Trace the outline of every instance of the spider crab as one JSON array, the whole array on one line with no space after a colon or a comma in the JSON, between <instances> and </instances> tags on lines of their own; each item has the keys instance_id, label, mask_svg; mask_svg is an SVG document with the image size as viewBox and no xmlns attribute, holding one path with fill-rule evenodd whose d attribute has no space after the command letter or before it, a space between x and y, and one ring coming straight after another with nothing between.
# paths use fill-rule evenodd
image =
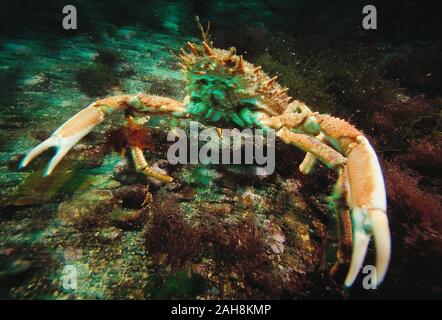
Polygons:
<instances>
[{"instance_id":1,"label":"spider crab","mask_svg":"<svg viewBox=\"0 0 442 320\"><path fill-rule=\"evenodd\" d=\"M182 102L171 98L141 93L112 96L94 102L68 120L47 139L31 150L21 162L20 168L25 167L30 161L50 147L56 147L57 151L45 171L45 175L49 175L70 149L111 113L124 111L129 126L134 124L133 116L166 115L173 117L190 117L205 124L218 127L272 129L283 142L296 146L307 153L299 168L302 173L309 174L318 160L338 172L338 179L332 196L338 213L340 239L337 260L330 273L334 276L343 270L348 270L344 282L345 287L350 287L354 282L364 261L370 239L373 235L376 248L376 284L380 284L384 279L390 259L390 232L386 209L386 194L382 172L375 152L363 133L344 120L329 115L313 112L302 102L293 99L287 95L288 89L278 84L276 76L271 78L263 71L244 60L233 47L229 50L217 49L208 38L208 34L196 20L203 36L200 44L187 42L187 50L181 49L179 60L187 81L187 95ZM155 170L148 165L142 150L137 146L129 146L130 151L136 170L162 182L171 182L172 178Z\"/></svg>"}]
</instances>

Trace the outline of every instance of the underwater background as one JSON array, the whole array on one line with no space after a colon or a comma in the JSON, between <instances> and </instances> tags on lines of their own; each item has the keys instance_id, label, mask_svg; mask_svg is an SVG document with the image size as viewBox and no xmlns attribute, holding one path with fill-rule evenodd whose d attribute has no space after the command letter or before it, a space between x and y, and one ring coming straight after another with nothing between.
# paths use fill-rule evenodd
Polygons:
<instances>
[{"instance_id":1,"label":"underwater background","mask_svg":"<svg viewBox=\"0 0 442 320\"><path fill-rule=\"evenodd\" d=\"M271 1L140 1L43 1L1 0L0 13L0 299L219 299L223 298L318 299L343 299L442 298L442 221L441 198L442 150L441 120L442 90L442 24L440 4L427 1ZM384 283L377 290L363 290L360 280L346 292L327 275L336 258L337 236L334 212L326 203L337 175L321 165L309 176L300 175L298 167L305 153L278 142L276 173L264 178L253 175L248 168L207 165L168 166L164 159L167 150L165 120L151 118L148 143L149 160L176 178L173 184L159 185L134 172L125 156L120 153L123 117L115 116L86 137L70 152L50 177L42 178L42 172L52 153L47 152L22 171L17 166L25 153L47 137L67 119L93 101L114 94L145 92L183 100L185 84L176 56L186 42L201 39L194 17L211 22L211 34L215 47L224 48L235 46L245 59L272 75L279 75L279 83L288 87L290 96L303 101L313 110L332 114L348 121L364 132L372 143L381 161L388 193L388 211L392 236L392 260ZM378 14L378 30L362 29L362 6L375 4ZM78 30L64 30L62 8L67 4L75 5L78 13ZM62 278L66 265L75 267L78 273L77 289L64 289ZM373 249L369 250L368 262L374 262Z\"/></svg>"}]
</instances>

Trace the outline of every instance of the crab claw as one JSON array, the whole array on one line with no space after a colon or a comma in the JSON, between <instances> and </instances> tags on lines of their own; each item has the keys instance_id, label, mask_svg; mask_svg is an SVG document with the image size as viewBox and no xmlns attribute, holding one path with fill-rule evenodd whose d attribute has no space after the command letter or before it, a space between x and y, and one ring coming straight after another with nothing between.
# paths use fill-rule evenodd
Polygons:
<instances>
[{"instance_id":1,"label":"crab claw","mask_svg":"<svg viewBox=\"0 0 442 320\"><path fill-rule=\"evenodd\" d=\"M355 280L363 263L371 236L373 236L376 250L376 285L379 285L383 280L389 265L390 255L390 233L388 219L386 213L386 191L380 166L376 154L366 138L362 135L357 137L357 144L348 155L347 167L348 173L348 183L349 197L348 201L351 209L351 215L353 234L353 252L350 267L345 282L345 287L350 287Z\"/></svg>"},{"instance_id":2,"label":"crab claw","mask_svg":"<svg viewBox=\"0 0 442 320\"><path fill-rule=\"evenodd\" d=\"M105 110L94 103L79 112L67 121L48 138L30 151L21 162L19 166L20 169L28 165L32 160L50 147L56 147L57 151L46 169L44 174L45 176L50 175L53 170L70 149L82 138L90 132L96 126L104 120L105 114Z\"/></svg>"}]
</instances>

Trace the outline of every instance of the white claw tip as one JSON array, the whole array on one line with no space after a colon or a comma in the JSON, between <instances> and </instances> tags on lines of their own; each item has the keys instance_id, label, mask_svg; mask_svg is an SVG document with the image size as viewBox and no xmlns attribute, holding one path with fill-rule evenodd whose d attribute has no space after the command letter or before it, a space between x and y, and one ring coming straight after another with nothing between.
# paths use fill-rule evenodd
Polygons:
<instances>
[{"instance_id":1,"label":"white claw tip","mask_svg":"<svg viewBox=\"0 0 442 320\"><path fill-rule=\"evenodd\" d=\"M386 275L390 259L391 249L391 240L388 220L387 216L384 211L380 210L371 210L370 213L370 219L372 223L373 236L374 238L376 253L376 264L377 280L377 284L381 283Z\"/></svg>"},{"instance_id":2,"label":"white claw tip","mask_svg":"<svg viewBox=\"0 0 442 320\"><path fill-rule=\"evenodd\" d=\"M376 254L376 264L375 268L376 272L376 285L380 285L384 279L389 265L391 248L390 234L387 216L383 210L376 209L368 210L360 208L353 208L352 212L353 234L353 250L351 264L344 284L348 289L354 282L364 261L371 234L372 233L374 239ZM364 227L365 222L367 222L367 217L371 227L371 233L367 232Z\"/></svg>"},{"instance_id":3,"label":"white claw tip","mask_svg":"<svg viewBox=\"0 0 442 320\"><path fill-rule=\"evenodd\" d=\"M24 168L25 166L26 168L27 163L26 158L27 157L23 158L19 164L18 169L20 170Z\"/></svg>"}]
</instances>

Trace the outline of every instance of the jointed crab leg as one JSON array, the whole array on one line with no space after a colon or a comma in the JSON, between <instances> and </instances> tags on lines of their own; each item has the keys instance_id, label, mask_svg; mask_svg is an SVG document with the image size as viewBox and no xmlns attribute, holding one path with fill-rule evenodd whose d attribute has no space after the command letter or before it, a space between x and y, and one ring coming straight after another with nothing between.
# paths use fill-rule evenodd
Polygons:
<instances>
[{"instance_id":1,"label":"jointed crab leg","mask_svg":"<svg viewBox=\"0 0 442 320\"><path fill-rule=\"evenodd\" d=\"M144 156L142 149L134 145L130 145L129 147L131 155L136 171L140 172L155 179L166 183L170 182L174 179L151 168L148 164ZM129 128L137 126L136 122L130 114L126 115L126 119L128 123Z\"/></svg>"},{"instance_id":2,"label":"jointed crab leg","mask_svg":"<svg viewBox=\"0 0 442 320\"><path fill-rule=\"evenodd\" d=\"M295 100L293 110L288 109L287 113L273 117L259 116L261 123L278 130L276 135L287 143L293 144L308 153L301 167L302 172L308 172L316 157L328 166L340 170L344 174L337 183L345 184L345 188L340 187L346 194L347 203L351 210L353 249L350 267L345 282L346 287L351 286L358 274L364 260L370 238L374 237L376 248L376 268L377 284L382 282L388 267L390 256L390 235L386 210L386 194L381 169L375 152L363 134L345 121L331 116L313 113L306 107Z\"/></svg>"},{"instance_id":3,"label":"jointed crab leg","mask_svg":"<svg viewBox=\"0 0 442 320\"><path fill-rule=\"evenodd\" d=\"M302 163L299 166L300 171L305 174L310 174L317 161L317 157L308 151ZM321 133L315 137L317 140L323 143L325 143L326 137Z\"/></svg>"},{"instance_id":4,"label":"jointed crab leg","mask_svg":"<svg viewBox=\"0 0 442 320\"><path fill-rule=\"evenodd\" d=\"M174 179L173 178L169 176L156 171L150 167L149 167L147 162L144 156L143 152L140 148L133 146L130 147L130 148L133 161L134 161L135 167L138 172L142 172L142 173L155 179L166 183L170 182Z\"/></svg>"},{"instance_id":5,"label":"jointed crab leg","mask_svg":"<svg viewBox=\"0 0 442 320\"><path fill-rule=\"evenodd\" d=\"M369 239L373 235L376 248L376 269L377 283L382 282L388 267L390 256L390 234L388 220L386 213L386 193L381 168L375 152L365 136L348 123L341 119L326 115L314 114L313 119L318 125L320 130L327 138L328 142L348 157L346 166L348 181L348 195L347 199L351 212L353 232L353 253L349 272L345 281L345 286L351 286L357 275L365 257Z\"/></svg>"},{"instance_id":6,"label":"jointed crab leg","mask_svg":"<svg viewBox=\"0 0 442 320\"><path fill-rule=\"evenodd\" d=\"M44 174L49 176L56 166L71 148L80 140L104 120L107 115L116 111L122 111L129 108L136 112L155 114L163 114L172 113L176 115L181 115L184 111L182 103L172 99L158 96L150 95L139 94L135 95L122 95L110 97L95 102L79 112L67 121L46 140L41 143L27 154L20 164L20 168L24 167L37 156L49 148L54 147L58 148L57 152L50 162Z\"/></svg>"},{"instance_id":7,"label":"jointed crab leg","mask_svg":"<svg viewBox=\"0 0 442 320\"><path fill-rule=\"evenodd\" d=\"M96 101L72 117L51 135L51 137L41 143L36 147L30 151L20 164L20 168L24 167L34 158L52 146L57 148L57 152L49 164L45 172L45 175L49 175L65 155L77 142L91 131L104 120L106 114L115 110L99 104Z\"/></svg>"},{"instance_id":8,"label":"jointed crab leg","mask_svg":"<svg viewBox=\"0 0 442 320\"><path fill-rule=\"evenodd\" d=\"M325 164L331 168L344 165L346 161L346 158L334 149L323 143L314 137L303 134L295 133L291 131L286 128L282 128L275 134L282 140L286 143L294 144L299 148L309 153L313 156L322 160Z\"/></svg>"},{"instance_id":9,"label":"jointed crab leg","mask_svg":"<svg viewBox=\"0 0 442 320\"><path fill-rule=\"evenodd\" d=\"M389 262L391 246L388 219L386 213L386 194L381 169L375 153L368 141L364 136L358 136L356 140L358 144L349 151L347 165L349 189L350 196L348 200L352 212L353 238L353 254L349 272L345 281L345 286L351 286L355 279L363 262L371 233L373 235L376 248L376 268L377 284L381 283L387 271Z\"/></svg>"},{"instance_id":10,"label":"jointed crab leg","mask_svg":"<svg viewBox=\"0 0 442 320\"><path fill-rule=\"evenodd\" d=\"M352 229L349 206L345 199L350 197L349 196L347 172L346 167L339 169L339 176L334 189L333 194L329 197L334 207L337 220L339 237L339 245L337 253L337 261L329 272L334 279L341 278L342 271L348 272L349 267L352 255Z\"/></svg>"}]
</instances>

